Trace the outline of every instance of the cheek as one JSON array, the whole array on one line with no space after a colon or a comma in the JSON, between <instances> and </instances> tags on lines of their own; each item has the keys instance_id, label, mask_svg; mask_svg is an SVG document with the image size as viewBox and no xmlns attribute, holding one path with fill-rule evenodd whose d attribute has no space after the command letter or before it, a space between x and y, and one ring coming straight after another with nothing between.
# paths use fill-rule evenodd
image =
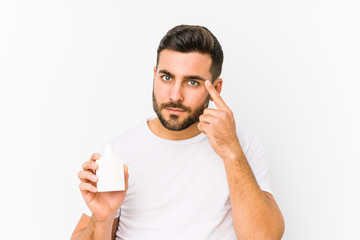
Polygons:
<instances>
[{"instance_id":1,"label":"cheek","mask_svg":"<svg viewBox=\"0 0 360 240\"><path fill-rule=\"evenodd\" d=\"M165 92L166 94L166 89L164 89L164 87L160 84L156 83L158 82L156 80L153 87L154 88L153 90L156 97L157 101L161 101L164 97Z\"/></svg>"},{"instance_id":2,"label":"cheek","mask_svg":"<svg viewBox=\"0 0 360 240\"><path fill-rule=\"evenodd\" d=\"M207 96L208 96L208 93L204 86L204 88L203 89L193 90L189 91L187 95L187 100L185 101L192 105L197 105L201 104L205 101Z\"/></svg>"}]
</instances>

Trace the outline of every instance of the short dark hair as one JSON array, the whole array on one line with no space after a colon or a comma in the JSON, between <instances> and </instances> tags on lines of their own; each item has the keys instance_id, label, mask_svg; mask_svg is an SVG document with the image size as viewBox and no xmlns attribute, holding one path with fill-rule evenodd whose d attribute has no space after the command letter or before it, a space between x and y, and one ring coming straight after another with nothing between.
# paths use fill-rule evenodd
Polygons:
<instances>
[{"instance_id":1,"label":"short dark hair","mask_svg":"<svg viewBox=\"0 0 360 240\"><path fill-rule=\"evenodd\" d=\"M156 66L158 65L160 52L165 49L167 49L185 53L190 52L198 52L208 54L210 54L212 61L211 66L209 70L212 76L212 83L220 76L222 69L223 57L223 53L222 48L216 37L206 28L202 26L194 25L178 25L168 31L164 37L161 40L157 50L157 59Z\"/></svg>"}]
</instances>

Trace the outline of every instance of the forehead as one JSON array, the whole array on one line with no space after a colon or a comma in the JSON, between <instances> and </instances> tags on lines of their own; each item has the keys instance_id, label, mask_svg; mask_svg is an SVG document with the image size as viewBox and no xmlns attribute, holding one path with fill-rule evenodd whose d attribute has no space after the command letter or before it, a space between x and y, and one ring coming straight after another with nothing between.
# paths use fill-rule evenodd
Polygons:
<instances>
[{"instance_id":1,"label":"forehead","mask_svg":"<svg viewBox=\"0 0 360 240\"><path fill-rule=\"evenodd\" d=\"M171 50L167 49L163 49L159 55L158 70L165 69L170 72L174 74L186 75L191 74L195 74L210 75L210 68L212 59L210 55L197 52L192 52L184 53Z\"/></svg>"}]
</instances>

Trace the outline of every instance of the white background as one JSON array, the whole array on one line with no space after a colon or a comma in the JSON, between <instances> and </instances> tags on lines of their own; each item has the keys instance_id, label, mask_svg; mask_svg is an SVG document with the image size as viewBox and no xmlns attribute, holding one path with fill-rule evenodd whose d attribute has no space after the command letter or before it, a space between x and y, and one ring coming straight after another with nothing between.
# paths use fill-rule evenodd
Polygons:
<instances>
[{"instance_id":1,"label":"white background","mask_svg":"<svg viewBox=\"0 0 360 240\"><path fill-rule=\"evenodd\" d=\"M158 43L167 30L178 24L194 24L206 26L216 35L223 47L225 58L222 76L224 80L222 96L235 114L238 126L248 127L257 133L265 144L274 195L283 213L286 223L284 239L360 239L360 174L359 151L360 119L360 73L360 1L336 0L272 1L140 1L14 1L3 0L0 4L0 93L1 115L0 136L1 156L0 239L68 239L82 213L82 199L78 186L77 173L83 163L105 142L153 113L151 101L152 77Z\"/></svg>"}]
</instances>

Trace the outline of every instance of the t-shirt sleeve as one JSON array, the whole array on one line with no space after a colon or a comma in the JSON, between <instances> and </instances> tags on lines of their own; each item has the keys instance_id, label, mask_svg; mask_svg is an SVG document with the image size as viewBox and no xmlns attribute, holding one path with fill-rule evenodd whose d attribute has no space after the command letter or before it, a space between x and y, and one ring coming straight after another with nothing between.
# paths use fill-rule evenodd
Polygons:
<instances>
[{"instance_id":1,"label":"t-shirt sleeve","mask_svg":"<svg viewBox=\"0 0 360 240\"><path fill-rule=\"evenodd\" d=\"M259 186L262 190L273 194L271 189L270 182L268 174L268 165L267 160L265 154L265 146L257 135L253 132L249 130L244 131L246 132L242 131L240 142L244 152L250 166Z\"/></svg>"}]
</instances>

